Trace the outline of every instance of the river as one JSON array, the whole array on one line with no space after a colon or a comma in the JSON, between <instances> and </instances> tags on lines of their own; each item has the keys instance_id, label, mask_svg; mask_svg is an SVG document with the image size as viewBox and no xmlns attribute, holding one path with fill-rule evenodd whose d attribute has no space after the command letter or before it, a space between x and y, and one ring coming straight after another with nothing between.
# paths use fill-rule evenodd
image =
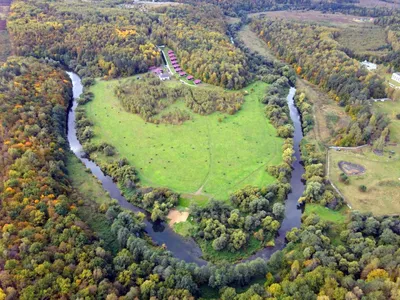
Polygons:
<instances>
[{"instance_id":1,"label":"river","mask_svg":"<svg viewBox=\"0 0 400 300\"><path fill-rule=\"evenodd\" d=\"M75 125L75 111L78 105L77 101L83 90L81 79L75 73L67 72L73 84L73 101L68 114L67 135L70 147L73 152L102 184L104 190L108 192L112 198L117 200L120 205L124 208L136 212L141 212L145 213L147 217L145 221L145 231L151 237L153 241L159 245L165 244L167 248L175 257L183 260L189 263L195 263L201 266L207 264L207 261L201 259L202 253L201 249L193 239L189 238L185 238L174 232L167 223L158 221L154 222L151 220L149 214L142 209L130 203L121 193L117 185L110 176L105 175L100 168L92 161L86 158L82 146L77 137ZM248 261L259 257L267 259L275 252L283 248L285 244L285 233L294 227L299 227L301 223L301 211L297 206L297 201L304 191L304 185L301 180L304 169L300 162L300 153L299 148L300 142L303 137L301 127L300 115L294 103L293 97L295 93L295 89L291 88L287 97L291 117L295 128L294 145L296 160L293 164L293 168L291 181L292 191L289 195L285 203L285 217L279 230L278 235L275 241L275 246L262 249L247 259Z\"/></svg>"}]
</instances>

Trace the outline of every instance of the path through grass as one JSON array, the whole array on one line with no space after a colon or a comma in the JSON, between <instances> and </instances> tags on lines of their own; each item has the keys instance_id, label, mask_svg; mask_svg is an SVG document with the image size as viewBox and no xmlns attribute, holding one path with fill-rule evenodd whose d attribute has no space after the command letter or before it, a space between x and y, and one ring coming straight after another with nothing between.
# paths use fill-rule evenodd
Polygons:
<instances>
[{"instance_id":1,"label":"path through grass","mask_svg":"<svg viewBox=\"0 0 400 300\"><path fill-rule=\"evenodd\" d=\"M99 81L91 90L95 95L94 100L86 105L88 117L94 122L95 142L107 142L115 146L120 156L127 158L129 162L137 168L142 184L150 186L165 186L181 193L210 196L220 199L228 199L229 194L247 185L264 186L276 180L265 171L266 166L279 164L281 160L281 147L284 139L276 137L276 130L268 121L264 113L264 106L260 101L268 85L259 81L245 88L249 93L240 111L234 115L228 115L217 113L207 116L195 114L188 110L193 118L182 125L156 124L147 123L139 116L125 111L113 93L114 87L118 84L118 80L112 81ZM218 88L206 85L195 88ZM176 103L180 108L185 109L184 103ZM176 84L175 81L167 84ZM99 156L98 159L106 159Z\"/></svg>"}]
</instances>

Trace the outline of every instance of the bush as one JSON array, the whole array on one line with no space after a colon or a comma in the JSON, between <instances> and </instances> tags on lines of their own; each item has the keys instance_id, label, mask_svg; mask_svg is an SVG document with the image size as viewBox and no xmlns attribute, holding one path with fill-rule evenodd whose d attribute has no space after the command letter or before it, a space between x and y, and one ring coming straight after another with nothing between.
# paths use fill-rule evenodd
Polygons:
<instances>
[{"instance_id":1,"label":"bush","mask_svg":"<svg viewBox=\"0 0 400 300\"><path fill-rule=\"evenodd\" d=\"M396 117L399 121L400 119L400 114L397 114Z\"/></svg>"},{"instance_id":2,"label":"bush","mask_svg":"<svg viewBox=\"0 0 400 300\"><path fill-rule=\"evenodd\" d=\"M364 185L360 185L359 188L360 192L366 192L367 191L367 187Z\"/></svg>"},{"instance_id":3,"label":"bush","mask_svg":"<svg viewBox=\"0 0 400 300\"><path fill-rule=\"evenodd\" d=\"M115 151L113 147L111 146L106 146L103 151L105 152L103 153L107 156L113 156L115 153Z\"/></svg>"},{"instance_id":4,"label":"bush","mask_svg":"<svg viewBox=\"0 0 400 300\"><path fill-rule=\"evenodd\" d=\"M349 184L350 182L349 178L345 173L341 173L339 177L339 181L345 183L345 184Z\"/></svg>"}]
</instances>

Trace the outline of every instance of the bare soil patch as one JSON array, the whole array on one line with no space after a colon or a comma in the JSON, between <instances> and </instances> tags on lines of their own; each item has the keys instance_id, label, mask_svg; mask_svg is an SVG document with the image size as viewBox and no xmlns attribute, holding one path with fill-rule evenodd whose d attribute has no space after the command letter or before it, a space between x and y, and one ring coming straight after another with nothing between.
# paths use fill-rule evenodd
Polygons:
<instances>
[{"instance_id":1,"label":"bare soil patch","mask_svg":"<svg viewBox=\"0 0 400 300\"><path fill-rule=\"evenodd\" d=\"M185 222L187 219L189 215L189 212L185 211L179 211L175 209L171 209L173 210L170 210L167 216L167 217L170 221L169 223L171 226L175 224L176 223Z\"/></svg>"},{"instance_id":2,"label":"bare soil patch","mask_svg":"<svg viewBox=\"0 0 400 300\"><path fill-rule=\"evenodd\" d=\"M344 161L340 161L338 164L340 169L347 175L359 175L364 174L366 170L365 169L363 166L356 164Z\"/></svg>"}]
</instances>

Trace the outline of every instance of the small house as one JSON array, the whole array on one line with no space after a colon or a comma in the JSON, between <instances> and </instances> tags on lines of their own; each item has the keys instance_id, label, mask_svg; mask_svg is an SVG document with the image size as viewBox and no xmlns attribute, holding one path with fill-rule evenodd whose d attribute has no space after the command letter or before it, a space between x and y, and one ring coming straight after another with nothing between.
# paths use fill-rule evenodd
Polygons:
<instances>
[{"instance_id":1,"label":"small house","mask_svg":"<svg viewBox=\"0 0 400 300\"><path fill-rule=\"evenodd\" d=\"M180 72L179 73L180 76L185 76L186 74L186 72L182 71Z\"/></svg>"},{"instance_id":2,"label":"small house","mask_svg":"<svg viewBox=\"0 0 400 300\"><path fill-rule=\"evenodd\" d=\"M361 61L361 65L365 67L370 71L372 70L376 70L377 69L377 65L373 63L369 62L365 60L362 63Z\"/></svg>"},{"instance_id":3,"label":"small house","mask_svg":"<svg viewBox=\"0 0 400 300\"><path fill-rule=\"evenodd\" d=\"M176 73L177 72L181 72L183 70L179 67L177 68L175 68Z\"/></svg>"},{"instance_id":4,"label":"small house","mask_svg":"<svg viewBox=\"0 0 400 300\"><path fill-rule=\"evenodd\" d=\"M201 80L197 79L193 81L195 82L194 83L197 85L201 83Z\"/></svg>"},{"instance_id":5,"label":"small house","mask_svg":"<svg viewBox=\"0 0 400 300\"><path fill-rule=\"evenodd\" d=\"M394 74L393 72L391 79L399 83L400 83L400 72L395 72Z\"/></svg>"},{"instance_id":6,"label":"small house","mask_svg":"<svg viewBox=\"0 0 400 300\"><path fill-rule=\"evenodd\" d=\"M170 80L170 75L167 73L163 73L159 74L159 76L160 80L164 81L166 80Z\"/></svg>"},{"instance_id":7,"label":"small house","mask_svg":"<svg viewBox=\"0 0 400 300\"><path fill-rule=\"evenodd\" d=\"M187 75L187 80L192 80L195 78L191 75L189 75L188 77Z\"/></svg>"}]
</instances>

